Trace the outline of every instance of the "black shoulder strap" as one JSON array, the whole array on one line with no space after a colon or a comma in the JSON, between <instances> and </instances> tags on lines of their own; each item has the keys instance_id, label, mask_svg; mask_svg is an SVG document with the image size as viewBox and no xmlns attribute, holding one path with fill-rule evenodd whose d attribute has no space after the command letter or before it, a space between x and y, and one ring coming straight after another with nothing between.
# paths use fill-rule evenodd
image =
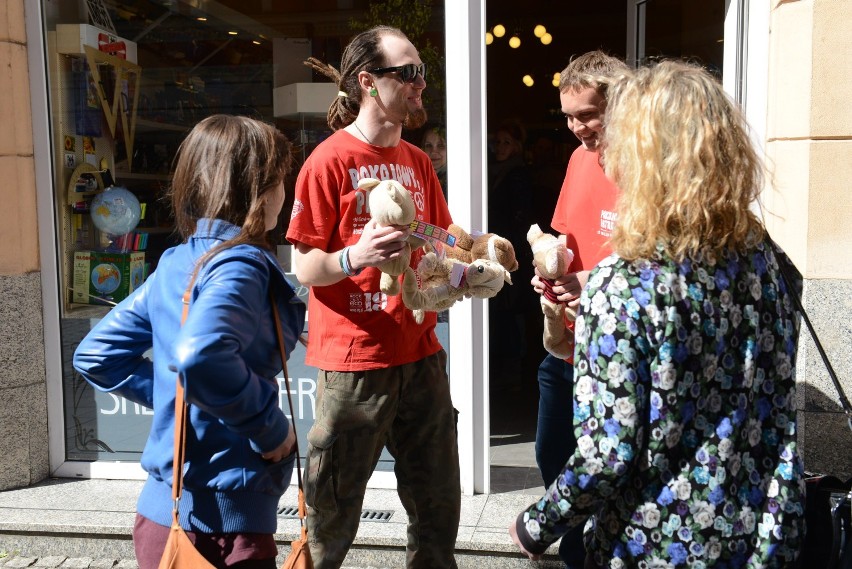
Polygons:
<instances>
[{"instance_id":1,"label":"black shoulder strap","mask_svg":"<svg viewBox=\"0 0 852 569\"><path fill-rule=\"evenodd\" d=\"M812 337L816 347L823 361L838 394L840 403L846 415L849 423L850 429L852 429L852 406L846 396L834 370L807 314L803 306L797 290L793 286L794 281L790 273L791 269L791 261L784 255L779 253L779 249L772 239L768 239L768 243L778 264L779 270L795 306L805 323Z\"/></svg>"}]
</instances>

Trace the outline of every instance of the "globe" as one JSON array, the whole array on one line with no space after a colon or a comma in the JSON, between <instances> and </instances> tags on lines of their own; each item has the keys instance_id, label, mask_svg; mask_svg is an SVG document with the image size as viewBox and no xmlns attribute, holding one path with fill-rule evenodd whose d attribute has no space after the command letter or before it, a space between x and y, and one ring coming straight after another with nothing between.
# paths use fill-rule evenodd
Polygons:
<instances>
[{"instance_id":1,"label":"globe","mask_svg":"<svg viewBox=\"0 0 852 569\"><path fill-rule=\"evenodd\" d=\"M119 288L121 281L121 274L118 268L113 263L101 263L92 269L91 281L94 288L101 294L110 294Z\"/></svg>"},{"instance_id":2,"label":"globe","mask_svg":"<svg viewBox=\"0 0 852 569\"><path fill-rule=\"evenodd\" d=\"M125 188L113 186L98 194L93 199L90 210L93 223L100 230L111 235L123 235L133 230L137 225L141 216L141 206L135 195Z\"/></svg>"}]
</instances>

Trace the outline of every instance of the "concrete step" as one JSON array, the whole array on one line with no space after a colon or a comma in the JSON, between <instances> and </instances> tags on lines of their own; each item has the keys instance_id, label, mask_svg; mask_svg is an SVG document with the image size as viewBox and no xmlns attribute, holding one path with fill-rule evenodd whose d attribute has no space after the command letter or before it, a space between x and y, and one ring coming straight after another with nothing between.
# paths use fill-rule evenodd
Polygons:
<instances>
[{"instance_id":1,"label":"concrete step","mask_svg":"<svg viewBox=\"0 0 852 569\"><path fill-rule=\"evenodd\" d=\"M135 481L52 479L31 487L0 493L0 556L0 568L15 560L55 558L101 560L114 560L125 569L129 569L135 559L131 536L136 498L143 482ZM456 551L456 560L460 569L531 568L531 562L521 555L508 536L507 528L518 512L540 496L520 494L464 495ZM370 490L365 494L364 509L391 512L386 522L362 521L354 544L345 562L347 567L380 569L405 567L406 515L394 490ZM279 543L279 565L289 551L290 542L298 536L299 521L280 516L275 540ZM546 568L565 567L559 562L554 545L536 566ZM296 506L296 489L292 486L280 501L284 510Z\"/></svg>"}]
</instances>

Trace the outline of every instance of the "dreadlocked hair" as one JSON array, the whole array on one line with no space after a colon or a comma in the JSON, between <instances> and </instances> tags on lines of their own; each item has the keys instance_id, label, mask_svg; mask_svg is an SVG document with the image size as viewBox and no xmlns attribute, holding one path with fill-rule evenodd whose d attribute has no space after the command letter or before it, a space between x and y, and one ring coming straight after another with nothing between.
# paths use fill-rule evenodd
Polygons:
<instances>
[{"instance_id":1,"label":"dreadlocked hair","mask_svg":"<svg viewBox=\"0 0 852 569\"><path fill-rule=\"evenodd\" d=\"M336 96L330 105L327 115L327 122L330 128L335 131L353 122L359 111L360 105L358 96L360 91L357 85L357 75L355 79L354 92L341 83L341 73L331 65L324 63L313 57L310 57L302 63L330 79L333 83L337 85L340 92L346 93L346 96Z\"/></svg>"},{"instance_id":2,"label":"dreadlocked hair","mask_svg":"<svg viewBox=\"0 0 852 569\"><path fill-rule=\"evenodd\" d=\"M396 28L388 26L377 26L361 33L354 37L344 50L341 60L340 70L335 69L332 65L324 63L311 56L303 63L332 80L344 95L336 96L330 105L327 116L328 125L334 132L353 123L359 112L362 93L358 78L359 72L384 65L384 55L380 48L380 41L383 36L390 35L406 38L405 34Z\"/></svg>"}]
</instances>

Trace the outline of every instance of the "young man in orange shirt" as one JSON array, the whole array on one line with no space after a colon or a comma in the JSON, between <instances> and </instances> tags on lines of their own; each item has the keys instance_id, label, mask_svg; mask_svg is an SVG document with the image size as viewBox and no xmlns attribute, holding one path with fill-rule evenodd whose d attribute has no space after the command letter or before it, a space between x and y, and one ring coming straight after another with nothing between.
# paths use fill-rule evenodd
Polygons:
<instances>
[{"instance_id":1,"label":"young man in orange shirt","mask_svg":"<svg viewBox=\"0 0 852 569\"><path fill-rule=\"evenodd\" d=\"M615 206L618 190L605 175L600 164L600 148L606 102L606 89L593 77L610 77L628 68L623 62L597 50L577 57L562 72L560 78L560 103L569 128L582 144L571 156L551 225L575 255L568 274L556 280L552 290L560 300L575 308L590 271L596 264L611 253L608 242L615 220ZM549 487L560 473L577 446L574 431L573 394L573 357L565 361L548 354L539 366L538 377L540 397L536 438L536 458L545 486ZM582 538L583 527L579 526L563 536L559 551L562 559L569 568L583 567L585 555ZM539 295L545 291L538 274L531 281Z\"/></svg>"}]
</instances>

